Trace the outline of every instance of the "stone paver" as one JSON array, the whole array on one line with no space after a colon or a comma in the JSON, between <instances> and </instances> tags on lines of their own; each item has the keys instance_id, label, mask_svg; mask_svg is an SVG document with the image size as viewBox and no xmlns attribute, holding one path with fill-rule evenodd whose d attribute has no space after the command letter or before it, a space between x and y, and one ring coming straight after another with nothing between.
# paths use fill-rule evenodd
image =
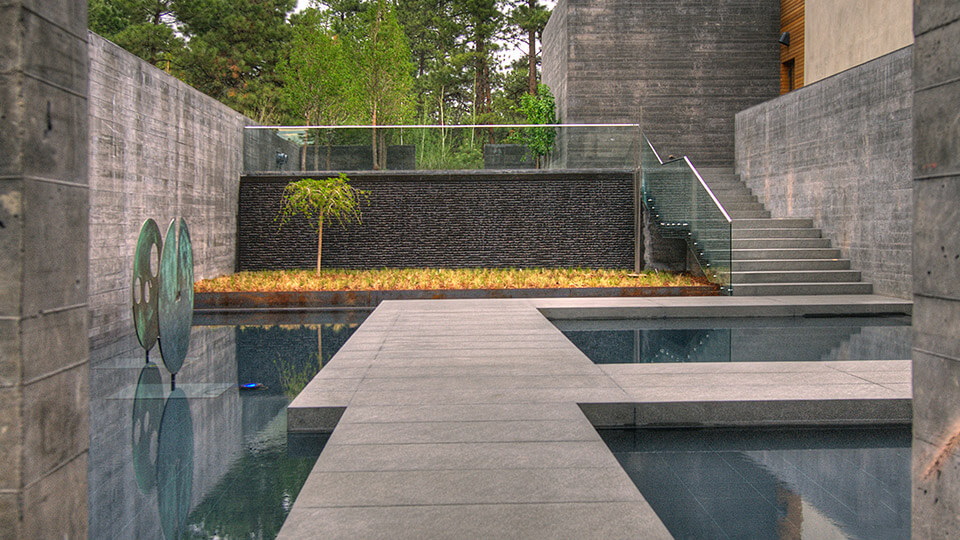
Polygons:
<instances>
[{"instance_id":1,"label":"stone paver","mask_svg":"<svg viewBox=\"0 0 960 540\"><path fill-rule=\"evenodd\" d=\"M472 300L383 302L287 410L289 431L334 430L284 525L279 538L670 538L668 532L602 441L593 426L835 423L908 421L910 417L909 361L793 363L594 365L543 316L651 317L745 315L789 316L836 311L843 313L910 312L909 302L874 296L849 296L845 301L820 297Z\"/></svg>"}]
</instances>

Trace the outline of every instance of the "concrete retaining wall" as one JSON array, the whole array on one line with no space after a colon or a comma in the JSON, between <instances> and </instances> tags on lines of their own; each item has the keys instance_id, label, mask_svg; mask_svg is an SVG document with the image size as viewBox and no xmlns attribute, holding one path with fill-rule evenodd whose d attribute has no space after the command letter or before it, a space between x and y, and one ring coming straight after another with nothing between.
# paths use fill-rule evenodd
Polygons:
<instances>
[{"instance_id":1,"label":"concrete retaining wall","mask_svg":"<svg viewBox=\"0 0 960 540\"><path fill-rule=\"evenodd\" d=\"M957 116L960 99L960 2L949 0L915 2L914 17L915 41L913 78L916 90L914 98L913 149L914 209L913 247L914 261L913 446L912 534L914 538L942 539L955 537L960 529L960 452L956 444L960 427L960 340L957 330L960 326L960 176L960 121Z\"/></svg>"},{"instance_id":2,"label":"concrete retaining wall","mask_svg":"<svg viewBox=\"0 0 960 540\"><path fill-rule=\"evenodd\" d=\"M736 169L774 217L809 217L840 249L879 293L908 299L912 289L911 247L912 193L910 166L912 159L912 49L906 48L739 113L736 117Z\"/></svg>"},{"instance_id":3,"label":"concrete retaining wall","mask_svg":"<svg viewBox=\"0 0 960 540\"><path fill-rule=\"evenodd\" d=\"M642 108L643 130L664 154L689 155L697 167L732 166L734 143L734 115L741 110L779 95L779 2L775 0L627 0L559 0L543 34L543 80L555 94L558 115L563 122L639 122Z\"/></svg>"},{"instance_id":4,"label":"concrete retaining wall","mask_svg":"<svg viewBox=\"0 0 960 540\"><path fill-rule=\"evenodd\" d=\"M629 171L599 173L543 171L500 173L462 171L457 173L420 171L415 173L350 173L354 187L369 191L369 202L363 206L363 225L326 225L324 231L322 266L332 268L419 267L570 267L633 268L634 258L633 175ZM277 221L282 190L292 177L245 177L240 181L238 266L240 270L315 268L317 237L304 220L293 221L278 232Z\"/></svg>"},{"instance_id":5,"label":"concrete retaining wall","mask_svg":"<svg viewBox=\"0 0 960 540\"><path fill-rule=\"evenodd\" d=\"M243 126L251 121L91 32L89 36L90 81L89 110L90 245L89 264L89 299L91 348L103 347L133 333L130 291L133 255L140 228L146 218L156 218L164 234L169 221L178 215L187 219L194 248L195 274L197 279L233 272L236 255L236 213L239 178L243 164Z\"/></svg>"}]
</instances>

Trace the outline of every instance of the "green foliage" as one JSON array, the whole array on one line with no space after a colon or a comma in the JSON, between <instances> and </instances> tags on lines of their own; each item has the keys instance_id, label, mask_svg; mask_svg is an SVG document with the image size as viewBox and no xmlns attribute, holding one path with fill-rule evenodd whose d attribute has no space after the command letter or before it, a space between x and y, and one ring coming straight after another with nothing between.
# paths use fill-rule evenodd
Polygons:
<instances>
[{"instance_id":1,"label":"green foliage","mask_svg":"<svg viewBox=\"0 0 960 540\"><path fill-rule=\"evenodd\" d=\"M548 87L543 84L539 84L537 95L523 94L520 99L519 111L525 115L527 124L551 124L556 123L555 114L555 100ZM538 157L547 155L553 150L556 134L555 128L524 128L515 139L528 147L528 149Z\"/></svg>"},{"instance_id":2,"label":"green foliage","mask_svg":"<svg viewBox=\"0 0 960 540\"><path fill-rule=\"evenodd\" d=\"M294 217L299 215L305 217L317 232L321 231L323 222L335 221L343 226L352 221L361 222L360 198L369 193L350 186L348 178L342 173L338 177L323 179L305 179L288 184L284 190L280 213L277 218L281 227Z\"/></svg>"}]
</instances>

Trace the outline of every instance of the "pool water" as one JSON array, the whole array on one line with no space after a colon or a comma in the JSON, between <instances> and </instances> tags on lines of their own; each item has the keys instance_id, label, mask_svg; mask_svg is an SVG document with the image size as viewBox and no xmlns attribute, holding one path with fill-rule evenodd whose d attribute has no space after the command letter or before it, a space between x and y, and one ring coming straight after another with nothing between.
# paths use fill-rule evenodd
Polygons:
<instances>
[{"instance_id":1,"label":"pool water","mask_svg":"<svg viewBox=\"0 0 960 540\"><path fill-rule=\"evenodd\" d=\"M147 365L135 338L94 351L91 356L90 450L88 463L89 537L153 539L275 538L326 441L322 436L287 437L286 406L336 352L362 322L366 312L302 315L291 318L261 317L243 321L229 318L195 318L187 362L177 376L174 389L155 349Z\"/></svg>"},{"instance_id":2,"label":"pool water","mask_svg":"<svg viewBox=\"0 0 960 540\"><path fill-rule=\"evenodd\" d=\"M573 343L597 364L622 363L729 362L771 361L895 360L911 358L911 319L907 316L879 316L875 317L808 318L802 317L775 318L586 320L557 320L551 322Z\"/></svg>"},{"instance_id":3,"label":"pool water","mask_svg":"<svg viewBox=\"0 0 960 540\"><path fill-rule=\"evenodd\" d=\"M695 539L833 539L888 540L910 538L910 476L911 434L909 426L889 427L782 429L728 429L672 430L658 429L600 430L600 434L670 533L678 540Z\"/></svg>"}]
</instances>

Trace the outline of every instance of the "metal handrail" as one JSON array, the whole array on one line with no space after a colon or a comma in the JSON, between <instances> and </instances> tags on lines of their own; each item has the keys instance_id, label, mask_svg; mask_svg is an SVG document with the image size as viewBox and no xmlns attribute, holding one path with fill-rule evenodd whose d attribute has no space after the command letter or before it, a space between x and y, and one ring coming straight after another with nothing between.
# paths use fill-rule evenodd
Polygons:
<instances>
[{"instance_id":1,"label":"metal handrail","mask_svg":"<svg viewBox=\"0 0 960 540\"><path fill-rule=\"evenodd\" d=\"M612 124L465 124L443 125L333 125L303 126L244 126L244 129L256 130L263 129L301 130L312 129L403 129L424 128L440 128L444 129L459 128L533 128L556 127L639 127L641 125L626 123L621 124L616 123Z\"/></svg>"},{"instance_id":2,"label":"metal handrail","mask_svg":"<svg viewBox=\"0 0 960 540\"><path fill-rule=\"evenodd\" d=\"M702 186L707 192L710 195L711 199L724 216L728 223L732 223L732 219L729 214L720 202L712 190L704 180L699 172L686 155L681 158L677 158L669 161L676 161L683 159L691 170L693 171ZM660 156L655 147L646 135L644 133L643 138L653 152L660 165L662 165L666 163Z\"/></svg>"}]
</instances>

